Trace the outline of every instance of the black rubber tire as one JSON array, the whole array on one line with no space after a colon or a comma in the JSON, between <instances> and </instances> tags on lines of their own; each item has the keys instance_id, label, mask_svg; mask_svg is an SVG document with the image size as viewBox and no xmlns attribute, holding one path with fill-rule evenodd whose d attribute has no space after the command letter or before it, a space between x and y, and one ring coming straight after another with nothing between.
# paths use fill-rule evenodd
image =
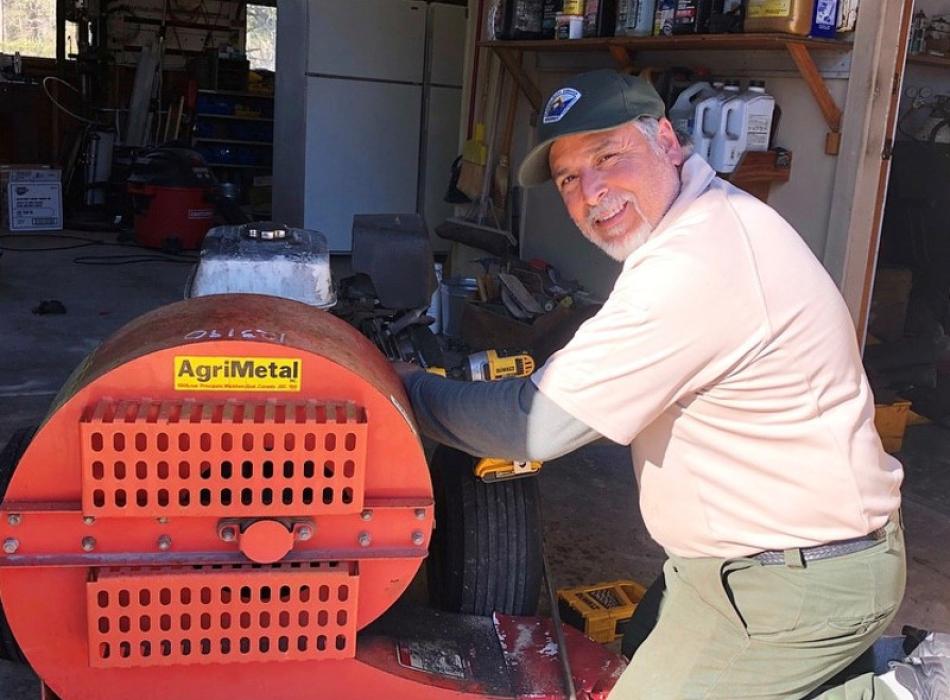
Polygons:
<instances>
[{"instance_id":1,"label":"black rubber tire","mask_svg":"<svg viewBox=\"0 0 950 700\"><path fill-rule=\"evenodd\" d=\"M2 502L17 464L36 431L36 426L17 430L12 436L0 453L0 502ZM9 627L3 608L2 600L0 600L0 659L26 664L26 660Z\"/></svg>"},{"instance_id":2,"label":"black rubber tire","mask_svg":"<svg viewBox=\"0 0 950 700\"><path fill-rule=\"evenodd\" d=\"M665 576L661 573L657 579L648 587L625 628L621 644L621 653L629 661L657 624L660 607L665 590Z\"/></svg>"},{"instance_id":3,"label":"black rubber tire","mask_svg":"<svg viewBox=\"0 0 950 700\"><path fill-rule=\"evenodd\" d=\"M543 573L542 544L538 485L535 477L485 484L472 473L477 459L457 450L441 446L435 452L431 462L435 501L436 525L427 562L429 598L436 607L452 612L484 616L497 612L513 615L534 615L537 611Z\"/></svg>"}]
</instances>

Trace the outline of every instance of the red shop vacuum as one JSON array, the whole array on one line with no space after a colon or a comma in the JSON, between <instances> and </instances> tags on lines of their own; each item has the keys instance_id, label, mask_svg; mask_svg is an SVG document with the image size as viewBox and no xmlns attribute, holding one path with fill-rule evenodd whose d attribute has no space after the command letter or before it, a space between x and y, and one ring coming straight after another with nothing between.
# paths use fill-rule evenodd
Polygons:
<instances>
[{"instance_id":1,"label":"red shop vacuum","mask_svg":"<svg viewBox=\"0 0 950 700\"><path fill-rule=\"evenodd\" d=\"M127 179L127 190L131 196L134 210L134 225L135 241L143 247L174 251L199 249L206 233L214 225L217 198L215 178L200 154L189 149L173 147L160 147L141 155L134 163L131 176Z\"/></svg>"}]
</instances>

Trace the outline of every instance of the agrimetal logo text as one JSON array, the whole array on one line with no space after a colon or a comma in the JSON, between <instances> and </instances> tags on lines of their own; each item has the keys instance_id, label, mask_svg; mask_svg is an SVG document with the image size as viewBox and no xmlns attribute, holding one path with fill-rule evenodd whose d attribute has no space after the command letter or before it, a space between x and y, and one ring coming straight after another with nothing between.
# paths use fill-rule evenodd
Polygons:
<instances>
[{"instance_id":1,"label":"agrimetal logo text","mask_svg":"<svg viewBox=\"0 0 950 700\"><path fill-rule=\"evenodd\" d=\"M176 356L174 360L174 385L176 390L195 390L218 391L236 390L247 391L299 391L302 372L300 358L221 357L213 356Z\"/></svg>"}]
</instances>

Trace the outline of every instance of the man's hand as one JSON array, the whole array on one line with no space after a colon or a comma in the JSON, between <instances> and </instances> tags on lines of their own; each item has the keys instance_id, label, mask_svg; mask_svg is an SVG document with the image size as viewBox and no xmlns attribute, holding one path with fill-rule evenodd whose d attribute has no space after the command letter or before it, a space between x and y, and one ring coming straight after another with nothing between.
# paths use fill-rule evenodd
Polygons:
<instances>
[{"instance_id":1,"label":"man's hand","mask_svg":"<svg viewBox=\"0 0 950 700\"><path fill-rule=\"evenodd\" d=\"M404 384L410 376L416 373L425 371L421 367L415 364L401 361L392 361L391 366Z\"/></svg>"}]
</instances>

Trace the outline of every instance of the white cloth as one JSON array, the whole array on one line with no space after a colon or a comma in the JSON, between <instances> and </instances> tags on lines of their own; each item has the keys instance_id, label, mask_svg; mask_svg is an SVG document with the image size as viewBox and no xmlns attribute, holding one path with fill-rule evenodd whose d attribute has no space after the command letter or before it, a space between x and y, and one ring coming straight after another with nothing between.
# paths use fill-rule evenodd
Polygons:
<instances>
[{"instance_id":1,"label":"white cloth","mask_svg":"<svg viewBox=\"0 0 950 700\"><path fill-rule=\"evenodd\" d=\"M873 422L875 405L863 368L851 319L836 286L796 232L770 207L720 179L698 155L683 164L681 193L646 243L629 256L605 306L532 377L540 391L573 415L616 442L632 446L643 517L652 537L671 553L686 557L738 557L765 550L809 546L863 535L883 525L900 504L901 464L884 452Z\"/></svg>"}]
</instances>

